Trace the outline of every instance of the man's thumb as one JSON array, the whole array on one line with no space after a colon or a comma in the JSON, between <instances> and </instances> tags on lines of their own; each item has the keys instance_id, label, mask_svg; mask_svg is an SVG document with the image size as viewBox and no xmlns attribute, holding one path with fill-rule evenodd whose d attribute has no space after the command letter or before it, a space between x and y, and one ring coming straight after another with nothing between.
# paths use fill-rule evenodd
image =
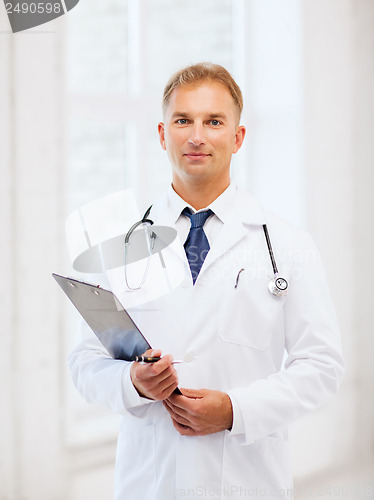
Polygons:
<instances>
[{"instance_id":1,"label":"man's thumb","mask_svg":"<svg viewBox=\"0 0 374 500\"><path fill-rule=\"evenodd\" d=\"M184 396L191 398L199 398L203 397L202 391L200 390L189 389L185 388L181 388L181 391Z\"/></svg>"}]
</instances>

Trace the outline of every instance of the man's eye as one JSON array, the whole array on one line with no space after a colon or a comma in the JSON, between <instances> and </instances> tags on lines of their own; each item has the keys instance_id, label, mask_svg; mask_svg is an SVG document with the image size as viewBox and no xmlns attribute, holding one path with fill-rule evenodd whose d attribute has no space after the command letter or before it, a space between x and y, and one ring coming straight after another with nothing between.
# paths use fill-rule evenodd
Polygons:
<instances>
[{"instance_id":1,"label":"man's eye","mask_svg":"<svg viewBox=\"0 0 374 500\"><path fill-rule=\"evenodd\" d=\"M220 121L218 120L214 120L216 119L210 121L211 125L216 126L220 125Z\"/></svg>"},{"instance_id":2,"label":"man's eye","mask_svg":"<svg viewBox=\"0 0 374 500\"><path fill-rule=\"evenodd\" d=\"M183 125L187 124L188 122L188 120L186 119L178 119L177 122L178 124Z\"/></svg>"}]
</instances>

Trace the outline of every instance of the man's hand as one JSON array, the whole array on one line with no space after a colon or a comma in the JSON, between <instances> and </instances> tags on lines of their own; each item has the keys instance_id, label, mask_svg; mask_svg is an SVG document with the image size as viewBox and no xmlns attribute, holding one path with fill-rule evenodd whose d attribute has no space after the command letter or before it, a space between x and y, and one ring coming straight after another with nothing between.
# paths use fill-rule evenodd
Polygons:
<instances>
[{"instance_id":1,"label":"man's hand","mask_svg":"<svg viewBox=\"0 0 374 500\"><path fill-rule=\"evenodd\" d=\"M200 390L182 389L183 395L172 395L166 399L163 403L170 415L175 428L180 434L188 436L200 436L210 434L232 428L233 416L231 401L229 397L226 393L204 389Z\"/></svg>"},{"instance_id":2,"label":"man's hand","mask_svg":"<svg viewBox=\"0 0 374 500\"><path fill-rule=\"evenodd\" d=\"M171 355L166 355L157 362L145 364L134 362L131 367L130 374L132 382L140 396L155 400L163 400L171 395L178 385L178 379L177 374L172 363L173 359ZM161 350L148 350L143 354L147 356L161 357Z\"/></svg>"}]
</instances>

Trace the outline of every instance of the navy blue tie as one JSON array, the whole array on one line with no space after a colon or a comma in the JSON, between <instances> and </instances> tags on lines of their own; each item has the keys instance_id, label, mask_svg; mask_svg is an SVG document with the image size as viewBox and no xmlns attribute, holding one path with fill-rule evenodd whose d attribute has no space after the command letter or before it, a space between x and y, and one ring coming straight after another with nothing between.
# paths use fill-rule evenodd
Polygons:
<instances>
[{"instance_id":1,"label":"navy blue tie","mask_svg":"<svg viewBox=\"0 0 374 500\"><path fill-rule=\"evenodd\" d=\"M182 214L188 216L191 221L191 228L184 246L186 254L189 264L194 285L198 276L206 256L210 248L209 243L203 228L204 225L209 216L213 214L212 210L210 210L193 214L187 206L182 212Z\"/></svg>"}]
</instances>

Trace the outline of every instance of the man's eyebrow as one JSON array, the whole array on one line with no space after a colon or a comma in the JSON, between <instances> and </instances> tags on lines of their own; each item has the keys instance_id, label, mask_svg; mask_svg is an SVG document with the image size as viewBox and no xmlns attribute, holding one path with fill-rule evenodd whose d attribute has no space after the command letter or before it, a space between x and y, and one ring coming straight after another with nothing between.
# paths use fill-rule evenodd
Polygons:
<instances>
[{"instance_id":1,"label":"man's eyebrow","mask_svg":"<svg viewBox=\"0 0 374 500\"><path fill-rule=\"evenodd\" d=\"M188 114L185 112L181 112L177 111L172 114L172 118L178 117L182 117L183 118L188 117Z\"/></svg>"},{"instance_id":2,"label":"man's eyebrow","mask_svg":"<svg viewBox=\"0 0 374 500\"><path fill-rule=\"evenodd\" d=\"M228 116L223 112L216 112L218 113L213 113L209 114L209 118L211 119L218 118L225 118Z\"/></svg>"}]
</instances>

